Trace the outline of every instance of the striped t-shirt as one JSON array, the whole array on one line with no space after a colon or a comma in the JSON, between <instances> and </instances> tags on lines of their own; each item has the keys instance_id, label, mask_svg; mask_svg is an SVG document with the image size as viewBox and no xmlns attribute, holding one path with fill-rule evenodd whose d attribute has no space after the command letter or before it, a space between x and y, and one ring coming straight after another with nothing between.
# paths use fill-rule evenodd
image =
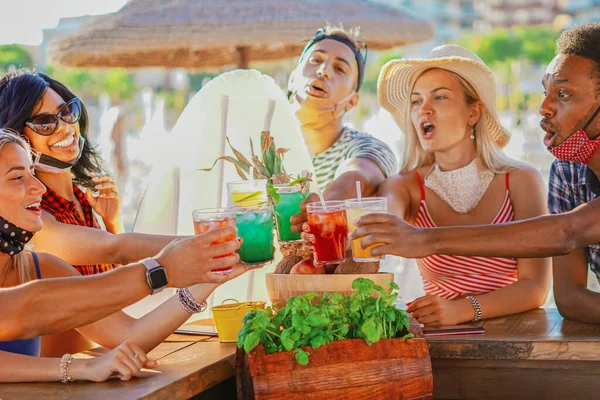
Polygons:
<instances>
[{"instance_id":1,"label":"striped t-shirt","mask_svg":"<svg viewBox=\"0 0 600 400\"><path fill-rule=\"evenodd\" d=\"M341 163L349 159L356 158L365 158L374 161L379 167L386 178L397 173L397 162L394 154L387 144L366 133L359 132L344 126L341 134L333 145L323 152L314 156L312 160L315 172L317 185L323 190L334 180L336 172Z\"/></svg>"}]
</instances>

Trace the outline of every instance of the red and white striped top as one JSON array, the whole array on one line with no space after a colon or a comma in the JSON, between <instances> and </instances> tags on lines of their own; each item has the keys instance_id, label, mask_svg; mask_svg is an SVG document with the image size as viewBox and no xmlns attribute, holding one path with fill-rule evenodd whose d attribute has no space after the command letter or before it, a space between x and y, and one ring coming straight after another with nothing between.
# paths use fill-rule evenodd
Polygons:
<instances>
[{"instance_id":1,"label":"red and white striped top","mask_svg":"<svg viewBox=\"0 0 600 400\"><path fill-rule=\"evenodd\" d=\"M466 294L473 294L486 293L499 289L517 281L517 260L512 258L482 257L443 255L434 255L417 260L424 283L424 289L427 294L434 294L446 299L453 299ZM416 226L428 228L436 227L427 208L424 186L419 174L415 173L421 189L421 199L416 222ZM492 224L499 224L514 221L514 212L509 193L509 174L506 173L506 193L504 201Z\"/></svg>"}]
</instances>

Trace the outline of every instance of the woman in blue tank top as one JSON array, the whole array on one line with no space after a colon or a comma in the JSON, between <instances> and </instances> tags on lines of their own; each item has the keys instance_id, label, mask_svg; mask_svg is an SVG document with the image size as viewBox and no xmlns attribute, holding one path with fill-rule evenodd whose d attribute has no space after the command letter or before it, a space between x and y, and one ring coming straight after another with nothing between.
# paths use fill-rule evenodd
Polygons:
<instances>
[{"instance_id":1,"label":"woman in blue tank top","mask_svg":"<svg viewBox=\"0 0 600 400\"><path fill-rule=\"evenodd\" d=\"M0 341L0 351L4 351L8 352L15 353L32 356L39 356L40 352L40 337L35 337L35 338L23 340L4 341ZM41 279L41 275L38 258L36 253L32 252L31 255L33 258L37 279Z\"/></svg>"},{"instance_id":2,"label":"woman in blue tank top","mask_svg":"<svg viewBox=\"0 0 600 400\"><path fill-rule=\"evenodd\" d=\"M188 319L191 313L202 312L206 307L205 300L219 284L205 283L181 290L160 306L140 319L134 319L121 311L96 321L90 316L90 324L76 329L92 341L112 350L102 356L91 359L77 359L66 353L62 358L50 358L40 357L40 338L36 337L0 342L0 382L47 381L57 381L88 380L100 382L115 374L123 380L128 380L144 367L152 369L157 363L147 358L146 353L159 344ZM21 285L35 285L36 279L70 277L79 275L74 268L54 256L44 253L34 253L27 250L26 245L35 233L42 229L40 203L45 187L35 178L28 144L19 136L0 128L0 289ZM247 269L236 266L232 279ZM68 124L60 122L59 133L68 130ZM56 312L61 313L61 304L56 304ZM56 142L62 140L57 136Z\"/></svg>"}]
</instances>

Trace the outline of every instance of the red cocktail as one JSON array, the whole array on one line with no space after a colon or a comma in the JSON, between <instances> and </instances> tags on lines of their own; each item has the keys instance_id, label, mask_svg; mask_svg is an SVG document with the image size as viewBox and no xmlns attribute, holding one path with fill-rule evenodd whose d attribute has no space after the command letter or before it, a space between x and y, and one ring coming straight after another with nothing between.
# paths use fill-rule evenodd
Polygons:
<instances>
[{"instance_id":1,"label":"red cocktail","mask_svg":"<svg viewBox=\"0 0 600 400\"><path fill-rule=\"evenodd\" d=\"M227 227L236 227L236 214L234 209L217 209L208 209L196 210L193 212L194 228L196 234L202 234L218 228ZM232 272L233 266L226 267L212 270L213 273L218 274L228 274ZM235 233L220 240L211 243L211 246L218 244L236 240ZM235 254L235 252L214 257L217 258L221 258Z\"/></svg>"},{"instance_id":2,"label":"red cocktail","mask_svg":"<svg viewBox=\"0 0 600 400\"><path fill-rule=\"evenodd\" d=\"M307 203L308 222L310 233L314 235L315 261L324 264L331 264L338 263L344 259L346 255L346 241L348 232L344 201L326 201L324 205L319 202Z\"/></svg>"}]
</instances>

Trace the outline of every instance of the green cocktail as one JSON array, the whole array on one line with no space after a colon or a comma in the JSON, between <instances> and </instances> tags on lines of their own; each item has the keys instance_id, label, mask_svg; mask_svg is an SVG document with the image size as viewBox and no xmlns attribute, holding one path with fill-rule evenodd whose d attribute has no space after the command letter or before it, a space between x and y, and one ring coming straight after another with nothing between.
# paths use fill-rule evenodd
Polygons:
<instances>
[{"instance_id":1,"label":"green cocktail","mask_svg":"<svg viewBox=\"0 0 600 400\"><path fill-rule=\"evenodd\" d=\"M300 205L305 198L301 190L300 185L289 186L287 185L274 185L279 195L279 199L278 203L274 205L274 212L276 217L278 237L279 241L301 241L300 232L292 232L290 219L292 216L301 212Z\"/></svg>"},{"instance_id":2,"label":"green cocktail","mask_svg":"<svg viewBox=\"0 0 600 400\"><path fill-rule=\"evenodd\" d=\"M273 222L273 213L270 203L266 203L261 205L236 208L236 226L238 230L238 234L243 240L243 244L239 250L239 254L242 262L246 264L258 264L267 262L273 260L274 255L273 238L274 223Z\"/></svg>"}]
</instances>

